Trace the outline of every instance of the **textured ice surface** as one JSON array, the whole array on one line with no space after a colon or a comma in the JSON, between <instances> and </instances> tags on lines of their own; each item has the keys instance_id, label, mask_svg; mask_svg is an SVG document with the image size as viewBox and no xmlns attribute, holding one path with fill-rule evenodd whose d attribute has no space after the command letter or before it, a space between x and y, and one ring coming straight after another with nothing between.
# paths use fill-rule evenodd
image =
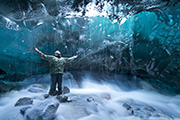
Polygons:
<instances>
[{"instance_id":1,"label":"textured ice surface","mask_svg":"<svg viewBox=\"0 0 180 120\"><path fill-rule=\"evenodd\" d=\"M129 1L117 2L107 2L103 1L99 2L95 1L84 3L81 1L57 1L53 0L50 2L46 0L42 1L31 0L25 2L8 0L1 3L0 8L3 12L0 13L0 35L1 39L0 50L0 69L9 74L25 74L48 73L48 63L39 58L33 49L33 45L46 54L53 54L56 49L60 49L62 56L69 57L76 54L80 56L71 64L67 64L66 70L86 70L111 71L115 73L128 73L142 77L148 77L149 82L163 88L170 87L176 90L174 91L178 93L180 84L179 79L180 75L179 64L180 45L179 28L179 8L180 4L176 2L148 1L137 1L134 3Z\"/></svg>"}]
</instances>

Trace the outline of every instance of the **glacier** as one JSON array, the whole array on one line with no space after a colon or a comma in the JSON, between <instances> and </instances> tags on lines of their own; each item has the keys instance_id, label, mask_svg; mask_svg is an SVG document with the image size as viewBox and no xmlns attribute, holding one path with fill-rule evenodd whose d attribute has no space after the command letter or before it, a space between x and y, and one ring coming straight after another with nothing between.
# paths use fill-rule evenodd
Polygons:
<instances>
[{"instance_id":1,"label":"glacier","mask_svg":"<svg viewBox=\"0 0 180 120\"><path fill-rule=\"evenodd\" d=\"M125 74L132 76L136 76L148 82L158 89L163 91L171 91L170 93L180 94L180 84L179 80L180 76L179 54L180 56L179 17L179 10L180 3L177 1L155 0L150 1L144 0L128 1L118 1L114 0L110 1L80 0L54 0L50 1L46 0L29 0L23 1L19 0L15 1L7 0L0 3L0 34L1 38L0 51L0 67L2 75L14 76L29 76L37 74L46 74L49 70L49 66L47 62L40 59L32 48L35 46L45 54L53 54L56 49L60 50L63 56L68 57L76 54L79 56L77 60L67 65L65 69L66 71L83 70L88 70L108 73ZM1 79L5 81L6 77Z\"/></svg>"},{"instance_id":2,"label":"glacier","mask_svg":"<svg viewBox=\"0 0 180 120\"><path fill-rule=\"evenodd\" d=\"M0 119L7 120L47 119L62 120L68 119L73 120L75 119L80 120L118 120L116 119L131 120L137 119L146 120L180 120L179 98L180 90L180 30L180 17L179 13L180 9L180 5L179 0L0 0L0 77ZM37 54L33 48L35 46L41 51L46 54L53 55L55 50L60 50L63 57L70 57L74 55L78 55L77 59L70 63L66 64L62 85L67 87L71 91L63 96L50 96L47 94L50 87L49 63L41 59ZM17 101L21 101L22 105L16 106ZM61 99L66 97L66 102ZM31 100L30 104L25 100Z\"/></svg>"}]
</instances>

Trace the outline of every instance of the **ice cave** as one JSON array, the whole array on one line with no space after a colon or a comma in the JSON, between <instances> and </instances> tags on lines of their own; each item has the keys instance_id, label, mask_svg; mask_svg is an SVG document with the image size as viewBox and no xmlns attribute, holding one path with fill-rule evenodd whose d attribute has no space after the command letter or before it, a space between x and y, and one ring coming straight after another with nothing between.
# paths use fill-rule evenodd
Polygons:
<instances>
[{"instance_id":1,"label":"ice cave","mask_svg":"<svg viewBox=\"0 0 180 120\"><path fill-rule=\"evenodd\" d=\"M180 120L180 4L180 0L0 0L0 72L0 119L3 120ZM62 56L68 58L78 54L78 56L74 61L70 62L65 65L62 84L63 88L63 94L55 96L48 95L52 77L49 73L49 62L40 58L34 49L34 45L43 53L47 55L53 55L56 50L60 51Z\"/></svg>"}]
</instances>

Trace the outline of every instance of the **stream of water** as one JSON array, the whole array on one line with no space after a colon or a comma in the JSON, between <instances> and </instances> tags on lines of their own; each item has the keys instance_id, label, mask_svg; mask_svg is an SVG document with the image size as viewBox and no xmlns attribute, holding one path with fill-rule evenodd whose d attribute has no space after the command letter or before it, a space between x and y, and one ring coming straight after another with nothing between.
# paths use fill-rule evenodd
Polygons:
<instances>
[{"instance_id":1,"label":"stream of water","mask_svg":"<svg viewBox=\"0 0 180 120\"><path fill-rule=\"evenodd\" d=\"M60 105L57 111L55 120L77 120L75 119L84 120L141 120L139 119L146 120L168 120L172 119L176 120L180 120L180 100L179 102L180 97L179 95L175 96L168 96L160 94L154 91L150 91L146 89L142 89L138 88L134 81L127 81L128 79L124 77L120 76L109 76L105 78L98 78L98 82L95 78L90 75L85 75L82 80L81 87L79 87L72 76L67 79L63 81L63 85L69 86L71 92L66 95L70 96L67 98L73 101L73 102L64 103L60 103ZM14 103L15 104L19 98L26 97L32 97L44 95L46 93L32 93L27 91L27 88L20 91L13 91L8 93L3 96L5 97L0 98L0 120L20 120L21 118L19 112L20 107L14 107ZM157 117L151 116L146 118L142 118L136 115L130 115L127 109L122 105L125 103L133 103L137 106L150 106L163 114ZM147 83L143 83L144 87L150 87ZM118 82L112 82L117 80L115 78L121 80ZM39 103L37 99L33 104ZM35 79L32 76L30 80ZM49 90L49 86L47 83L48 88ZM47 78L50 77L46 75Z\"/></svg>"}]
</instances>

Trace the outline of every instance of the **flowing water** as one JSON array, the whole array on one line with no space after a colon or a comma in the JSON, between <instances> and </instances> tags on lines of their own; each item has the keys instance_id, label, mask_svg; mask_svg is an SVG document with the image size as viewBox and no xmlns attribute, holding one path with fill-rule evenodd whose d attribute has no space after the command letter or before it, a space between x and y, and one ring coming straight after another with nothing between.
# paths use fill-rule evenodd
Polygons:
<instances>
[{"instance_id":1,"label":"flowing water","mask_svg":"<svg viewBox=\"0 0 180 120\"><path fill-rule=\"evenodd\" d=\"M69 100L72 100L72 102L61 103L57 111L55 120L77 120L75 119L84 120L141 120L139 119L146 120L168 120L172 119L176 120L180 120L180 96L169 96L160 94L154 91L149 91L153 89L149 84L137 82L136 79L118 75L108 76L99 75L99 78L97 74L95 75L89 74L85 74L82 78L81 85L78 85L70 73L65 73L64 78L63 85L68 86L71 92L67 94ZM20 107L13 107L19 98L25 97L29 97L34 98L38 96L41 96L47 92L34 93L28 92L26 87L22 90L18 91L12 91L4 95L4 97L0 98L0 120L21 120L22 118L21 114L19 114ZM140 106L150 106L163 114L157 117L153 116L145 118L141 118L141 117L129 114L127 110L123 105L125 103L133 103L133 102ZM35 76L28 79L30 84L35 78L39 83ZM36 99L33 104L37 104L41 100ZM44 75L44 78L50 79L48 75ZM138 87L143 85L143 89ZM27 85L27 78L26 83Z\"/></svg>"}]
</instances>

